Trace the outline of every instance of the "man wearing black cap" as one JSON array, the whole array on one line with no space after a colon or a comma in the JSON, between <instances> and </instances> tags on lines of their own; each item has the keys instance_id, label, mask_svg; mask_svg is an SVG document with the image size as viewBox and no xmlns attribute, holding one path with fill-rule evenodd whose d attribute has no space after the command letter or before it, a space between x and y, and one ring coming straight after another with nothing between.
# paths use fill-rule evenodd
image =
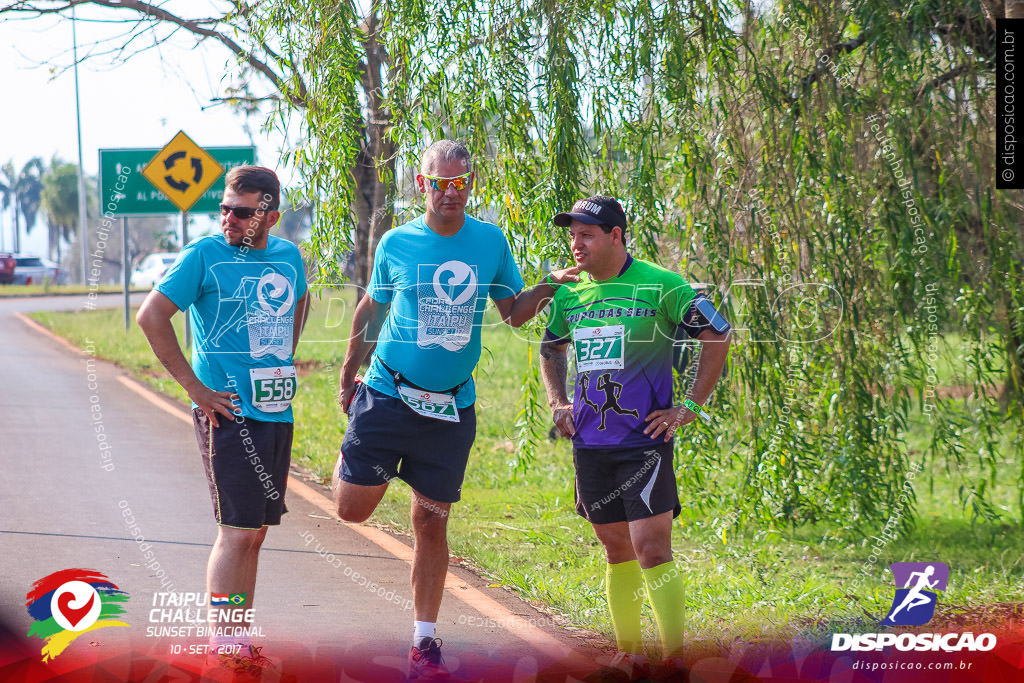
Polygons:
<instances>
[{"instance_id":1,"label":"man wearing black cap","mask_svg":"<svg viewBox=\"0 0 1024 683\"><path fill-rule=\"evenodd\" d=\"M698 417L711 421L703 407L722 372L728 352L730 326L703 294L696 294L682 275L628 255L625 244L626 216L618 200L600 194L577 202L571 211L555 215L554 224L569 229L573 255L582 272L579 282L557 287L541 352L541 366L554 423L562 434L573 439L577 513L591 522L607 556L606 590L620 654L615 663L637 677L647 672L641 636L641 596L644 585L653 607L666 660L681 654L683 627L683 580L671 557L671 525L681 510L674 475L672 438L676 430ZM683 405L673 406L672 350L679 326L705 344L694 384ZM567 396L567 347L573 344L577 374L573 402Z\"/></svg>"}]
</instances>

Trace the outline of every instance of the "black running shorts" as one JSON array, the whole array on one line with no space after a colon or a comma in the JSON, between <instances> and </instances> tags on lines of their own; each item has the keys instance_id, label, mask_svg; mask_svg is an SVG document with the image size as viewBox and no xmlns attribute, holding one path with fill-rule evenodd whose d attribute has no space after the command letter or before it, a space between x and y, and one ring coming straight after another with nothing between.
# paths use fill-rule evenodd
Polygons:
<instances>
[{"instance_id":1,"label":"black running shorts","mask_svg":"<svg viewBox=\"0 0 1024 683\"><path fill-rule=\"evenodd\" d=\"M217 525L247 529L258 529L266 525L278 525L286 509L284 501L290 462L293 424L289 422L266 422L240 416L233 419L218 415L219 427L213 429L205 414L198 407L193 409L195 432L205 467Z\"/></svg>"},{"instance_id":2,"label":"black running shorts","mask_svg":"<svg viewBox=\"0 0 1024 683\"><path fill-rule=\"evenodd\" d=\"M576 473L576 512L594 524L606 524L647 518L669 511L676 517L681 510L674 472L672 443L656 442L647 447L608 449L574 448L573 456Z\"/></svg>"}]
</instances>

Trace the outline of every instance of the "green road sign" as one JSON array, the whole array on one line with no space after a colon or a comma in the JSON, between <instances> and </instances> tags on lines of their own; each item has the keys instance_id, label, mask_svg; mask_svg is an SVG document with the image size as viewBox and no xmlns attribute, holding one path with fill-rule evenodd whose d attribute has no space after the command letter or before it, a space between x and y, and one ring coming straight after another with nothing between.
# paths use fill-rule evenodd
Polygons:
<instances>
[{"instance_id":1,"label":"green road sign","mask_svg":"<svg viewBox=\"0 0 1024 683\"><path fill-rule=\"evenodd\" d=\"M181 213L179 209L143 175L142 171L161 150L160 148L137 148L133 149L99 149L100 183L100 214L111 216ZM255 147L210 147L204 148L226 171L237 166L255 163ZM219 213L219 206L224 190L223 174L207 189L190 209L191 213Z\"/></svg>"}]
</instances>

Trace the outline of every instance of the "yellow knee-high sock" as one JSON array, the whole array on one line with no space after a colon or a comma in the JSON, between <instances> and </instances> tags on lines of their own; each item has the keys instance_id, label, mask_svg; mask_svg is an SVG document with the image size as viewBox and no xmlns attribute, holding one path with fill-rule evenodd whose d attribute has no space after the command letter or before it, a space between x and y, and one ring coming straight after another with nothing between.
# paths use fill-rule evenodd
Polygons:
<instances>
[{"instance_id":1,"label":"yellow knee-high sock","mask_svg":"<svg viewBox=\"0 0 1024 683\"><path fill-rule=\"evenodd\" d=\"M682 654L684 623L684 579L674 560L651 568L642 570L648 594L655 616L663 649L662 657L678 656Z\"/></svg>"},{"instance_id":2,"label":"yellow knee-high sock","mask_svg":"<svg viewBox=\"0 0 1024 683\"><path fill-rule=\"evenodd\" d=\"M642 654L642 638L641 615L643 578L638 560L608 565L606 573L606 592L618 649L632 654Z\"/></svg>"}]
</instances>

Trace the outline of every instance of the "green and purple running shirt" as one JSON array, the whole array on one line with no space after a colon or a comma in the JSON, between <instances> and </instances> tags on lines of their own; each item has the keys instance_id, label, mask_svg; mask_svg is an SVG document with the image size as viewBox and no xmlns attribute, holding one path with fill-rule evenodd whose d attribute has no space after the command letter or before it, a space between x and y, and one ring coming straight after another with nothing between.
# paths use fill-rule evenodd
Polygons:
<instances>
[{"instance_id":1,"label":"green and purple running shirt","mask_svg":"<svg viewBox=\"0 0 1024 683\"><path fill-rule=\"evenodd\" d=\"M642 432L646 426L644 419L651 411L672 407L672 354L676 331L696 294L681 275L649 262L628 257L618 277L595 282L588 273L582 273L580 282L559 286L551 306L546 338L561 340L570 344L577 372L573 394L574 446L586 448L633 447L652 444L652 440Z\"/></svg>"}]
</instances>

